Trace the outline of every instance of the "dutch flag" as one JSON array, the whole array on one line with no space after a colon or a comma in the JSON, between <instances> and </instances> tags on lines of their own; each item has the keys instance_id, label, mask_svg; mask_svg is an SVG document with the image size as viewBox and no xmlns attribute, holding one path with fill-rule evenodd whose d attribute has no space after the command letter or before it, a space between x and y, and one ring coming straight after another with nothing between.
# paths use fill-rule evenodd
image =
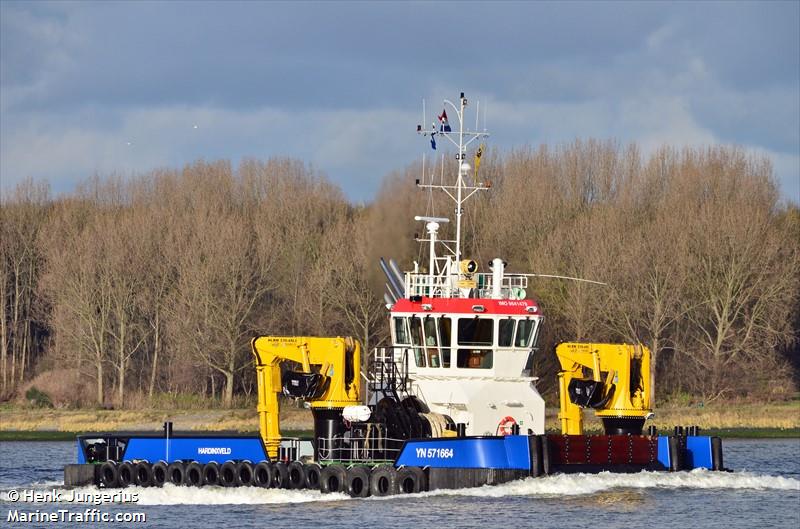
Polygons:
<instances>
[{"instance_id":1,"label":"dutch flag","mask_svg":"<svg viewBox=\"0 0 800 529\"><path fill-rule=\"evenodd\" d=\"M447 114L444 108L442 114L438 116L440 123L440 132L451 132L451 128L449 124Z\"/></svg>"}]
</instances>

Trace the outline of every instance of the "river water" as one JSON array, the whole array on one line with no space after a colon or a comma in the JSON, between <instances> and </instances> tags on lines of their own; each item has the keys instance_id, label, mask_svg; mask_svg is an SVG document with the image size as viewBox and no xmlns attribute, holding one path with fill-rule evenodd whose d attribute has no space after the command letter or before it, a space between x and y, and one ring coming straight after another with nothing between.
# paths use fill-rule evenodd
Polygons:
<instances>
[{"instance_id":1,"label":"river water","mask_svg":"<svg viewBox=\"0 0 800 529\"><path fill-rule=\"evenodd\" d=\"M126 501L93 505L84 501L101 491L93 487L69 491L59 488L63 483L63 466L76 460L74 442L0 442L0 527L139 527L156 528L361 527L449 527L624 528L635 527L726 528L800 527L800 439L777 440L724 440L725 465L736 470L730 473L701 471L673 473L644 472L637 474L562 475L518 481L498 486L454 491L440 491L400 497L358 500L339 495L322 495L318 492L242 488L238 489L167 487L160 489L132 487L125 489ZM36 501L31 490L54 497L53 488L61 502ZM145 515L145 522L127 523L113 516L127 517ZM81 518L91 520L101 516L112 517L112 523L82 523ZM84 502L71 501L76 493ZM52 515L56 521L41 521ZM22 500L9 501L21 494ZM36 521L23 522L26 516Z\"/></svg>"}]
</instances>

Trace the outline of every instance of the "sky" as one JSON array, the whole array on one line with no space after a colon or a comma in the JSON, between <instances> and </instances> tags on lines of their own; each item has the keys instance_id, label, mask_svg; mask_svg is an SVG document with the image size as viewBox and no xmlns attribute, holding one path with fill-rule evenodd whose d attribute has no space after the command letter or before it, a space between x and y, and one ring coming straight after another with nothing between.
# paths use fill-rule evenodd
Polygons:
<instances>
[{"instance_id":1,"label":"sky","mask_svg":"<svg viewBox=\"0 0 800 529\"><path fill-rule=\"evenodd\" d=\"M463 90L473 106L478 100L491 136L489 145L504 151L528 145L569 143L577 138L596 138L638 143L645 154L666 143L677 147L732 144L771 158L783 199L800 204L800 2L643 3L447 2L45 2L0 0L0 187L5 193L25 177L48 181L54 193L68 192L90 175L132 175L163 167L179 168L195 160L295 157L323 172L354 201L370 201L386 173L403 168L431 147L414 133L425 98L429 125L445 98L455 101Z\"/></svg>"}]
</instances>

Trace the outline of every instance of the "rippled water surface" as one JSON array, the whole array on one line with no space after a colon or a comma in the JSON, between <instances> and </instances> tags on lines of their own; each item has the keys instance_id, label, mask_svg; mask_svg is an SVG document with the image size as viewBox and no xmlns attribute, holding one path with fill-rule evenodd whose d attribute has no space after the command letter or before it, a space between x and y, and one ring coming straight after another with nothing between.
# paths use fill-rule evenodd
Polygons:
<instances>
[{"instance_id":1,"label":"rippled water surface","mask_svg":"<svg viewBox=\"0 0 800 529\"><path fill-rule=\"evenodd\" d=\"M323 496L318 492L255 489L189 488L166 486L160 489L130 487L124 491L138 496L136 503L92 505L64 501L56 503L9 502L10 491L59 489L63 482L63 465L76 461L74 442L0 442L0 527L162 527L166 528L221 527L239 528L260 527L524 527L560 528L579 527L700 527L715 528L800 527L800 439L782 440L724 440L725 465L736 470L730 474L701 471L671 473L565 475L523 480L498 486L379 499L353 500L341 495ZM9 513L57 513L61 510L80 514L94 508L113 516L119 513L145 513L147 522L131 524L120 522L93 524L62 522L9 523ZM98 492L94 487L77 490L81 493ZM72 498L72 491L61 491L64 498Z\"/></svg>"}]
</instances>

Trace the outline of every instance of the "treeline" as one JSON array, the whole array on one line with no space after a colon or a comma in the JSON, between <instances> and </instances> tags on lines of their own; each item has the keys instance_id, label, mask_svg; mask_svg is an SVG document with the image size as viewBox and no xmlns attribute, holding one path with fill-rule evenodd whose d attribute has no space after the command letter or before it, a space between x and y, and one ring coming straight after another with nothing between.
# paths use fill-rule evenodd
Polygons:
<instances>
[{"instance_id":1,"label":"treeline","mask_svg":"<svg viewBox=\"0 0 800 529\"><path fill-rule=\"evenodd\" d=\"M416 189L419 164L388 176L372 205L349 204L341 190L299 161L275 159L264 162L249 159L234 169L229 162L198 162L178 171L159 170L134 178L92 178L70 195L51 198L45 186L26 181L3 199L0 220L0 323L2 396L9 400L34 384L59 404L141 406L192 394L228 406L255 391L248 340L258 334L355 335L369 348L385 340L387 327L378 258L392 256L408 267L424 253L414 241L414 214L450 215L453 207L441 196ZM561 275L603 281L607 286L568 280L532 279L527 293L540 301L547 319L536 366L544 389L552 390L556 368L552 345L562 340L644 340L654 352L659 396L687 394L706 401L726 397L782 398L796 392L796 340L800 326L800 214L796 206L781 205L769 162L734 148L664 149L644 158L635 147L592 141L485 155L478 179L492 184L470 204L465 224L466 253L482 263L501 255L513 271Z\"/></svg>"}]
</instances>

